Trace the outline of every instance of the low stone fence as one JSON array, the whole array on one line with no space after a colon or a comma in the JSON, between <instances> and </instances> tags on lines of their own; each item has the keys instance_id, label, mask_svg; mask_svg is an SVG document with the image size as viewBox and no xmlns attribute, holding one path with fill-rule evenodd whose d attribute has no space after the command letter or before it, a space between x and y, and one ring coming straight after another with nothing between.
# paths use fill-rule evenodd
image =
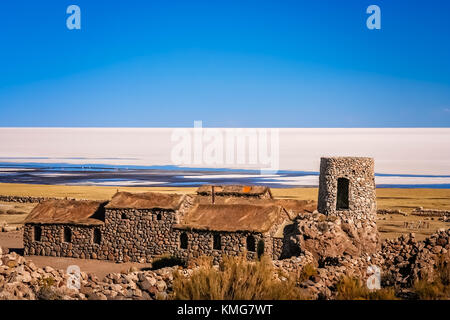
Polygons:
<instances>
[{"instance_id":1,"label":"low stone fence","mask_svg":"<svg viewBox=\"0 0 450 320\"><path fill-rule=\"evenodd\" d=\"M378 215L397 214L400 215L406 215L408 214L398 209L378 209L377 212Z\"/></svg>"},{"instance_id":2,"label":"low stone fence","mask_svg":"<svg viewBox=\"0 0 450 320\"><path fill-rule=\"evenodd\" d=\"M289 274L293 273L298 275L301 271L305 265L310 264L316 266L317 264L313 256L308 252L299 256L295 256L290 258L279 260L273 260L272 262L276 270Z\"/></svg>"},{"instance_id":3,"label":"low stone fence","mask_svg":"<svg viewBox=\"0 0 450 320\"><path fill-rule=\"evenodd\" d=\"M435 217L439 217L450 216L450 211L448 210L427 209L424 209L420 207L418 207L411 212L412 215L420 216Z\"/></svg>"},{"instance_id":4,"label":"low stone fence","mask_svg":"<svg viewBox=\"0 0 450 320\"><path fill-rule=\"evenodd\" d=\"M42 197L22 196L12 196L0 195L0 201L5 202L29 203L39 203L43 201L50 200L59 200L63 199L70 200L82 200L84 199L66 198L68 197L63 198L53 197Z\"/></svg>"},{"instance_id":5,"label":"low stone fence","mask_svg":"<svg viewBox=\"0 0 450 320\"><path fill-rule=\"evenodd\" d=\"M429 229L430 227L430 223L426 221L421 221L423 220L415 222L413 221L405 221L404 224L404 228L409 229Z\"/></svg>"}]
</instances>

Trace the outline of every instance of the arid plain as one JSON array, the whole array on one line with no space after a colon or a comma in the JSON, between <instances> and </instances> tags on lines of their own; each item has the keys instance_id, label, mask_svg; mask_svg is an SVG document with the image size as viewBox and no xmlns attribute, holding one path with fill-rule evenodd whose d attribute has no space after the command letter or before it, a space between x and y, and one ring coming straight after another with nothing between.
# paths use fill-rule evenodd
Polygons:
<instances>
[{"instance_id":1,"label":"arid plain","mask_svg":"<svg viewBox=\"0 0 450 320\"><path fill-rule=\"evenodd\" d=\"M195 193L196 188L190 187L118 187L96 186L71 186L16 184L1 183L0 188L0 195L46 197L63 197L94 200L109 200L118 190L123 191L139 192L150 191L189 194ZM411 212L414 208L419 207L430 209L450 210L450 189L428 189L416 188L412 189L388 188L377 188L377 209L398 209L406 213ZM409 215L384 215L378 217L378 227L382 238L392 238L404 233L414 232L418 238L423 238L440 228L448 227L448 222L443 222L435 219ZM6 202L0 202L0 221L4 221L11 225L21 225L27 215L36 204L25 204ZM317 200L318 188L272 188L272 192L275 198ZM405 221L415 222L428 219L429 228L416 230L404 227Z\"/></svg>"}]
</instances>

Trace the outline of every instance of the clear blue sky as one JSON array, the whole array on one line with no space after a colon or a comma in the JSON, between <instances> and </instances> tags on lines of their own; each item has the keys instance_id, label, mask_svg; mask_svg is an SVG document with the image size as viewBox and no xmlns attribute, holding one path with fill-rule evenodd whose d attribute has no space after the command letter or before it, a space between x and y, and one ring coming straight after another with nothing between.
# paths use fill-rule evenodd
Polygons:
<instances>
[{"instance_id":1,"label":"clear blue sky","mask_svg":"<svg viewBox=\"0 0 450 320\"><path fill-rule=\"evenodd\" d=\"M90 0L26 1L0 1L0 126L155 127L193 126L193 120L202 120L205 126L248 127L450 127L450 1L374 0L287 1L243 0L174 1ZM82 30L66 29L66 7L75 3L81 7ZM372 3L381 7L381 30L367 30L365 9Z\"/></svg>"}]
</instances>

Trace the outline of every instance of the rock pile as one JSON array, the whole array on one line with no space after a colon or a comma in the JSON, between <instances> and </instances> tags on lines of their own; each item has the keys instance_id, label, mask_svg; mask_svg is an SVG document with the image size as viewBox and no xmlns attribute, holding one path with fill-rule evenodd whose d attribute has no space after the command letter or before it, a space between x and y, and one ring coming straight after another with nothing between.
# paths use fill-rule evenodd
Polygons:
<instances>
[{"instance_id":1,"label":"rock pile","mask_svg":"<svg viewBox=\"0 0 450 320\"><path fill-rule=\"evenodd\" d=\"M172 292L173 271L178 267L165 268L154 271L131 271L127 273L109 273L102 282L94 275L81 272L79 280L80 286L79 290L70 285L72 276L63 270L56 270L51 267L38 268L34 263L13 252L9 254L3 254L0 247L0 300L32 300L36 299L53 300L118 300L167 299ZM186 269L185 273L190 273Z\"/></svg>"},{"instance_id":2,"label":"rock pile","mask_svg":"<svg viewBox=\"0 0 450 320\"><path fill-rule=\"evenodd\" d=\"M340 257L344 255L359 256L376 252L379 240L377 231L376 222L371 220L353 220L351 217L347 218L341 218L333 216L328 216L318 213L314 213L301 216L296 220L296 227L290 237L293 244L298 246L297 250L301 252L309 251L317 261L328 258Z\"/></svg>"},{"instance_id":3,"label":"rock pile","mask_svg":"<svg viewBox=\"0 0 450 320\"><path fill-rule=\"evenodd\" d=\"M394 286L399 289L411 287L416 280L422 279L433 280L436 265L439 258L450 262L450 229L438 231L423 241L417 241L414 234L407 235L391 240L386 240L377 253L370 255L352 256L345 253L338 257L323 257L310 265L316 267L314 274L310 274L300 284L309 294L314 299L333 299L336 294L336 283L345 276L360 279L363 285L368 278L368 267L373 265L379 267L381 272L381 287ZM301 266L304 271L305 266Z\"/></svg>"},{"instance_id":4,"label":"rock pile","mask_svg":"<svg viewBox=\"0 0 450 320\"><path fill-rule=\"evenodd\" d=\"M417 279L426 278L432 280L434 267L438 258L450 259L450 229L438 231L423 241L417 241L413 232L407 236L404 235L396 239L391 240L387 240L383 243L382 248L380 253L384 261L383 265L384 277L387 285L398 285L404 287L412 285Z\"/></svg>"}]
</instances>

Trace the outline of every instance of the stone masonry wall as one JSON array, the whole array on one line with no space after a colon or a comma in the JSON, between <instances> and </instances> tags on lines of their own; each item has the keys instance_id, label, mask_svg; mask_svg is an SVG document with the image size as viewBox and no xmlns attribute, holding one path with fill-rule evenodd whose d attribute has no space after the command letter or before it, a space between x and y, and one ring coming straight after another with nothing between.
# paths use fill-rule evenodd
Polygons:
<instances>
[{"instance_id":1,"label":"stone masonry wall","mask_svg":"<svg viewBox=\"0 0 450 320\"><path fill-rule=\"evenodd\" d=\"M58 200L62 199L73 200L84 200L82 199L68 198L44 197L23 196L14 196L0 195L0 201L3 202L8 202L29 203L39 203L48 200Z\"/></svg>"},{"instance_id":2,"label":"stone masonry wall","mask_svg":"<svg viewBox=\"0 0 450 320\"><path fill-rule=\"evenodd\" d=\"M221 261L223 255L238 255L247 252L247 256L250 260L256 258L258 244L261 239L264 243L264 253L270 255L271 255L272 249L271 241L260 233L238 232L233 233L229 232L216 232L192 230L174 230L175 234L177 234L177 239L179 240L182 233L186 233L188 240L188 245L187 249L181 249L178 241L178 246L175 255L187 261L194 258L197 258L203 255L212 256L215 264ZM247 251L247 240L247 236L253 236L255 240L255 251L253 252ZM213 240L214 234L220 235L221 245L221 249L219 250L213 249Z\"/></svg>"},{"instance_id":3,"label":"stone masonry wall","mask_svg":"<svg viewBox=\"0 0 450 320\"><path fill-rule=\"evenodd\" d=\"M107 209L105 213L105 226L106 231L104 239L104 244L113 250L107 259L117 261L123 261L150 262L155 255L169 254L174 256L177 252L178 246L178 239L176 234L172 230L172 226L176 220L176 213L172 210L153 209L149 210L125 209Z\"/></svg>"},{"instance_id":4,"label":"stone masonry wall","mask_svg":"<svg viewBox=\"0 0 450 320\"><path fill-rule=\"evenodd\" d=\"M255 240L255 252L246 252L249 259L255 258L257 254L258 243L262 240L264 244L264 253L272 257L273 247L272 237L260 233L240 232L213 232L207 231L172 229L176 219L176 212L168 210L106 209L105 216L105 223L98 226L92 226L52 224L37 225L33 224L26 224L24 230L24 246L26 255L38 255L109 260L119 262L151 262L154 257L166 254L181 258L186 261L205 255L212 256L215 263L220 262L223 255L237 255L247 251L247 236L253 236ZM213 248L214 234L220 235L221 245L220 251ZM188 249L181 249L181 233L185 233L188 239ZM71 229L71 242L64 242L64 227ZM35 241L34 232L35 226L39 226L41 230L41 241ZM100 244L94 243L94 229L99 229L101 235Z\"/></svg>"},{"instance_id":5,"label":"stone masonry wall","mask_svg":"<svg viewBox=\"0 0 450 320\"><path fill-rule=\"evenodd\" d=\"M43 225L31 224L25 224L24 229L24 250L25 255L39 255L59 257L87 258L98 259L107 259L110 248L103 245L94 243L94 230L98 229L101 235L101 239L103 238L105 231L104 225L94 226L67 225L57 224L47 224ZM64 242L64 227L71 229L71 242ZM36 225L41 228L41 237L40 241L35 241L34 234Z\"/></svg>"}]
</instances>

